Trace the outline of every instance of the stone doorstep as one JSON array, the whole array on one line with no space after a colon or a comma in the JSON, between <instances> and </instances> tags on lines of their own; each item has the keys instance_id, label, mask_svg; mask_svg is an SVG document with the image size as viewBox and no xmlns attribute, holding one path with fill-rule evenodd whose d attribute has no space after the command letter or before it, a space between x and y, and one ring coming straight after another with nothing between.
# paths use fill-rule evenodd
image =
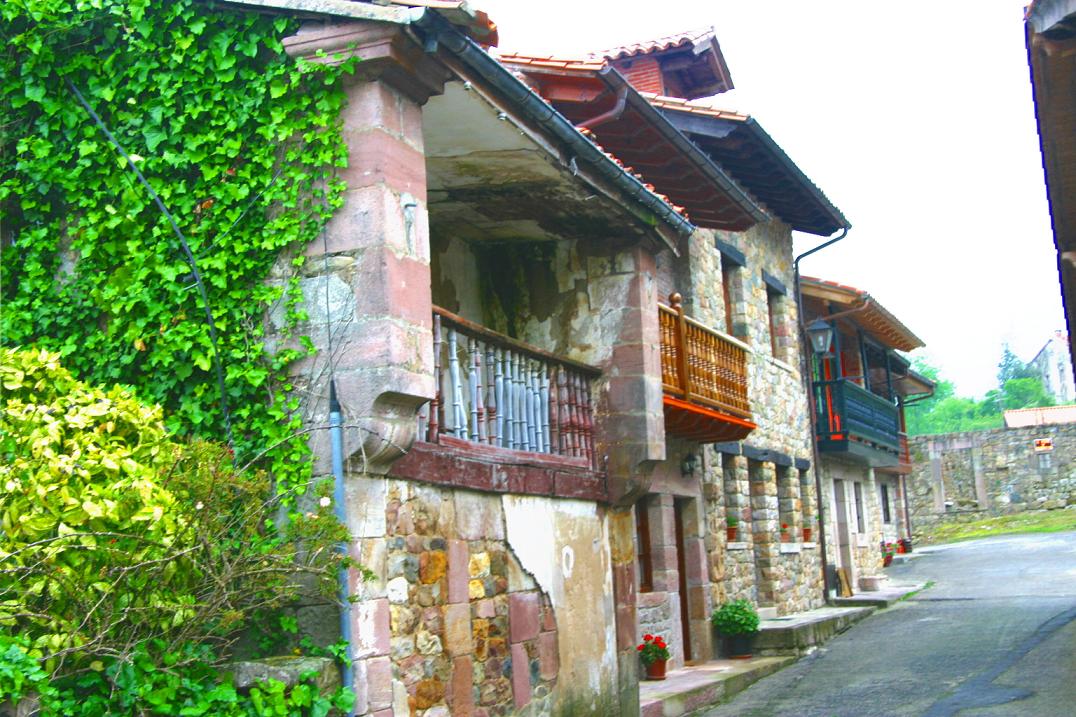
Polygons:
<instances>
[{"instance_id":1,"label":"stone doorstep","mask_svg":"<svg viewBox=\"0 0 1076 717\"><path fill-rule=\"evenodd\" d=\"M877 591L857 593L847 598L832 598L833 604L844 607L872 607L880 609L888 608L911 593L924 589L926 584L922 582L917 584L889 585Z\"/></svg>"},{"instance_id":2,"label":"stone doorstep","mask_svg":"<svg viewBox=\"0 0 1076 717\"><path fill-rule=\"evenodd\" d=\"M716 660L668 672L665 681L640 681L640 717L676 717L693 714L717 704L742 691L752 684L792 663L796 658L792 656L777 656L773 657L760 657L744 660Z\"/></svg>"},{"instance_id":3,"label":"stone doorstep","mask_svg":"<svg viewBox=\"0 0 1076 717\"><path fill-rule=\"evenodd\" d=\"M853 624L870 615L876 609L871 606L843 606L841 607L826 607L773 619L762 620L760 624L760 633L756 641L755 652L762 655L800 655L847 629Z\"/></svg>"}]
</instances>

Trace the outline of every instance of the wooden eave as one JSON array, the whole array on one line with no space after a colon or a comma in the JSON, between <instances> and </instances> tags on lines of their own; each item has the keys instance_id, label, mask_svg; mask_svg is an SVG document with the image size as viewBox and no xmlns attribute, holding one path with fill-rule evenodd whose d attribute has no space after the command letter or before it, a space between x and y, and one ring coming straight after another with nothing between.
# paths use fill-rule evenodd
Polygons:
<instances>
[{"instance_id":1,"label":"wooden eave","mask_svg":"<svg viewBox=\"0 0 1076 717\"><path fill-rule=\"evenodd\" d=\"M804 296L818 300L826 304L836 304L841 312L859 309L856 313L837 320L853 323L864 329L888 348L904 351L911 351L925 344L891 313L866 293L854 288L822 281L808 277L801 277L801 290ZM811 312L806 317L808 321L820 318L825 319L825 314Z\"/></svg>"},{"instance_id":2,"label":"wooden eave","mask_svg":"<svg viewBox=\"0 0 1076 717\"><path fill-rule=\"evenodd\" d=\"M597 143L613 155L627 168L668 198L674 205L683 207L691 221L697 226L730 231L744 231L765 217L764 212L747 198L747 194L736 187L740 197L734 197L702 169L702 164L710 164L716 172L725 173L698 149L696 157L674 145L632 101L627 101L620 114L587 128ZM537 93L576 126L588 127L588 123L617 107L618 96L597 71L590 69L558 69L554 67L516 64L510 55L500 59L508 66L525 74ZM729 177L726 182L735 187L735 182Z\"/></svg>"},{"instance_id":3,"label":"wooden eave","mask_svg":"<svg viewBox=\"0 0 1076 717\"><path fill-rule=\"evenodd\" d=\"M1069 336L1073 336L1076 328L1076 0L1037 0L1028 10L1026 26L1026 41L1049 207ZM1076 342L1070 342L1070 358L1076 366Z\"/></svg>"}]
</instances>

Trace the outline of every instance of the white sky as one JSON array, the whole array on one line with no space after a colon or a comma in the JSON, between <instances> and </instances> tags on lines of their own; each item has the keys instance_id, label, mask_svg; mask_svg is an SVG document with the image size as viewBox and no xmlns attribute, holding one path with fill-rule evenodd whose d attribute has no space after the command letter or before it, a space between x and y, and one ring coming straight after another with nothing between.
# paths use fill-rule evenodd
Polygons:
<instances>
[{"instance_id":1,"label":"white sky","mask_svg":"<svg viewBox=\"0 0 1076 717\"><path fill-rule=\"evenodd\" d=\"M716 98L714 105L752 114L854 225L846 240L803 261L802 272L865 289L925 341L923 352L964 395L980 395L994 386L1002 342L1008 341L1021 359L1029 360L1064 322L1023 37L1023 0L908 0L884 4L862 0L543 0L470 0L499 24L500 49L573 55L713 25L737 89ZM797 253L817 244L816 237L797 235Z\"/></svg>"}]
</instances>

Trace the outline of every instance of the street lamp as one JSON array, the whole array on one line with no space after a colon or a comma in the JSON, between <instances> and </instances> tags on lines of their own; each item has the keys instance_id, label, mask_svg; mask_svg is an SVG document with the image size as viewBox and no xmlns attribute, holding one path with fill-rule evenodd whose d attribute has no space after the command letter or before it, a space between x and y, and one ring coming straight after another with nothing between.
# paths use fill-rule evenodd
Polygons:
<instances>
[{"instance_id":1,"label":"street lamp","mask_svg":"<svg viewBox=\"0 0 1076 717\"><path fill-rule=\"evenodd\" d=\"M833 328L831 324L821 319L817 319L806 326L806 331L815 354L821 357L829 353L832 344L833 336Z\"/></svg>"}]
</instances>

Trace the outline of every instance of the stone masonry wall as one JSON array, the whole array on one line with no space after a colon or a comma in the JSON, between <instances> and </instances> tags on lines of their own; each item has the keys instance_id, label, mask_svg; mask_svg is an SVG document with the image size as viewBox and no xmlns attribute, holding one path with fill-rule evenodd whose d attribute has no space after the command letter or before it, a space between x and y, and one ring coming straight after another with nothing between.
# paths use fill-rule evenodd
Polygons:
<instances>
[{"instance_id":1,"label":"stone masonry wall","mask_svg":"<svg viewBox=\"0 0 1076 717\"><path fill-rule=\"evenodd\" d=\"M908 479L912 528L917 529L970 512L976 515L1010 513L1033 509L1053 509L1076 504L1076 423L915 437L908 440L915 469ZM1040 437L1052 440L1053 451L1036 454L1033 442Z\"/></svg>"}]
</instances>

